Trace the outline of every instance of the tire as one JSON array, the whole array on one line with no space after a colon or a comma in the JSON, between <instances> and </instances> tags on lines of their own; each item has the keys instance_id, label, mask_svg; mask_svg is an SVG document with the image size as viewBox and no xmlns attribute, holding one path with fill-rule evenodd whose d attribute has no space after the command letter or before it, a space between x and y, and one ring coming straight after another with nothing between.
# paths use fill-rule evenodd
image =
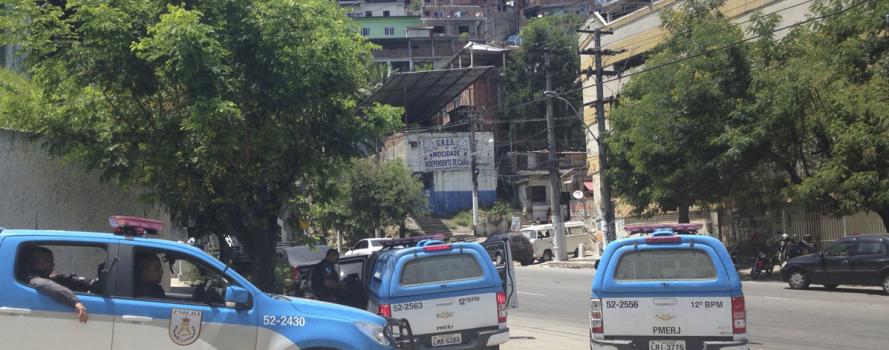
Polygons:
<instances>
[{"instance_id":1,"label":"tire","mask_svg":"<svg viewBox=\"0 0 889 350\"><path fill-rule=\"evenodd\" d=\"M551 250L545 250L542 257L541 258L541 262L553 261L553 255Z\"/></svg>"},{"instance_id":2,"label":"tire","mask_svg":"<svg viewBox=\"0 0 889 350\"><path fill-rule=\"evenodd\" d=\"M885 273L883 276L882 282L882 286L885 293L889 294L889 273Z\"/></svg>"},{"instance_id":3,"label":"tire","mask_svg":"<svg viewBox=\"0 0 889 350\"><path fill-rule=\"evenodd\" d=\"M487 347L488 350L500 350L500 346L498 345L496 346Z\"/></svg>"},{"instance_id":4,"label":"tire","mask_svg":"<svg viewBox=\"0 0 889 350\"><path fill-rule=\"evenodd\" d=\"M788 279L788 283L791 289L795 289L799 290L806 289L809 287L810 282L809 278L805 272L800 270L795 270L790 273L790 275Z\"/></svg>"},{"instance_id":5,"label":"tire","mask_svg":"<svg viewBox=\"0 0 889 350\"><path fill-rule=\"evenodd\" d=\"M833 284L823 284L824 288L828 290L835 290L838 286L839 285Z\"/></svg>"}]
</instances>

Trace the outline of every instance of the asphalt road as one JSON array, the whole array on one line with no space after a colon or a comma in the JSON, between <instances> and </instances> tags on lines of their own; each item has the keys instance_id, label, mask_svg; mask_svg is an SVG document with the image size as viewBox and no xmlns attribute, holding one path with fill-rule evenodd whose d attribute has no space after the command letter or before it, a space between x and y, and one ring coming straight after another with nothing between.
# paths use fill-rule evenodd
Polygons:
<instances>
[{"instance_id":1,"label":"asphalt road","mask_svg":"<svg viewBox=\"0 0 889 350\"><path fill-rule=\"evenodd\" d=\"M804 291L791 290L782 282L752 282L745 281L743 285L748 313L748 332L754 349L884 350L889 348L889 297L878 288L839 288L833 292L814 287ZM507 350L536 349L588 349L588 303L593 270L582 270L535 267L517 267L519 308L510 311L511 340L503 348Z\"/></svg>"}]
</instances>

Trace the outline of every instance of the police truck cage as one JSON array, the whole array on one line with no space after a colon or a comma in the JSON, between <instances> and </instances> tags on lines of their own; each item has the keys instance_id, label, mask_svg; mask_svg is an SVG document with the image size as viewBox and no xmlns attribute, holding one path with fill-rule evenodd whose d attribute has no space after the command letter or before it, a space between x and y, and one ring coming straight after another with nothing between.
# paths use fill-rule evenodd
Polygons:
<instances>
[{"instance_id":1,"label":"police truck cage","mask_svg":"<svg viewBox=\"0 0 889 350\"><path fill-rule=\"evenodd\" d=\"M424 241L440 241L444 239L444 234L438 234L434 235L418 236L405 238L386 240L379 243L385 249L391 249L399 247L413 247Z\"/></svg>"},{"instance_id":2,"label":"police truck cage","mask_svg":"<svg viewBox=\"0 0 889 350\"><path fill-rule=\"evenodd\" d=\"M153 235L157 235L165 226L163 222L156 220L144 218L128 216L110 216L109 221L110 225L113 229L115 235L132 236L140 237L148 234Z\"/></svg>"},{"instance_id":3,"label":"police truck cage","mask_svg":"<svg viewBox=\"0 0 889 350\"><path fill-rule=\"evenodd\" d=\"M697 224L684 223L682 224L648 224L628 225L624 226L624 231L630 234L650 234L660 229L667 229L672 231L677 234L698 234L703 225Z\"/></svg>"}]
</instances>

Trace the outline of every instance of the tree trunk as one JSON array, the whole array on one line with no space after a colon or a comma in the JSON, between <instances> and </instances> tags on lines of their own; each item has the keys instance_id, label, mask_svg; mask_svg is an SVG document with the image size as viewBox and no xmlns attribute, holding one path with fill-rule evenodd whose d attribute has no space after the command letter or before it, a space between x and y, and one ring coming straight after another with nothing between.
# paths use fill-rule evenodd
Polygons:
<instances>
[{"instance_id":1,"label":"tree trunk","mask_svg":"<svg viewBox=\"0 0 889 350\"><path fill-rule=\"evenodd\" d=\"M275 276L275 267L274 263L275 259L275 227L266 227L268 228L254 231L243 237L239 237L247 250L250 257L251 266L249 278L257 287L266 292L271 292L274 286Z\"/></svg>"},{"instance_id":2,"label":"tree trunk","mask_svg":"<svg viewBox=\"0 0 889 350\"><path fill-rule=\"evenodd\" d=\"M679 213L678 223L688 223L690 222L689 213L689 209L690 205L687 203L683 202L683 203L679 205L678 209Z\"/></svg>"}]
</instances>

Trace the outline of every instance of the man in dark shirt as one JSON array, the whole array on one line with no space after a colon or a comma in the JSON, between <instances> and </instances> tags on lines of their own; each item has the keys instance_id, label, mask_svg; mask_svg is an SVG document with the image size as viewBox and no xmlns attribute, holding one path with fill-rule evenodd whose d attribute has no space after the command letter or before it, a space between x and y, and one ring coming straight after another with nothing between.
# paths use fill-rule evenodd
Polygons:
<instances>
[{"instance_id":1,"label":"man in dark shirt","mask_svg":"<svg viewBox=\"0 0 889 350\"><path fill-rule=\"evenodd\" d=\"M160 286L163 276L163 271L161 263L159 259L155 254L145 253L138 253L136 257L136 273L135 280L134 297L158 298L162 299L166 297L164 289Z\"/></svg>"},{"instance_id":2,"label":"man in dark shirt","mask_svg":"<svg viewBox=\"0 0 889 350\"><path fill-rule=\"evenodd\" d=\"M88 319L88 313L86 308L72 291L70 285L79 285L79 283L69 276L64 276L54 272L54 256L50 249L43 247L33 247L26 254L24 261L26 268L24 279L29 285L41 292L49 295L58 301L73 308L77 319L82 323L86 323Z\"/></svg>"},{"instance_id":3,"label":"man in dark shirt","mask_svg":"<svg viewBox=\"0 0 889 350\"><path fill-rule=\"evenodd\" d=\"M342 287L339 281L339 276L335 266L339 256L338 250L330 248L327 252L325 258L314 269L312 273L312 284L315 297L319 300L333 303L337 302L337 293Z\"/></svg>"}]
</instances>

